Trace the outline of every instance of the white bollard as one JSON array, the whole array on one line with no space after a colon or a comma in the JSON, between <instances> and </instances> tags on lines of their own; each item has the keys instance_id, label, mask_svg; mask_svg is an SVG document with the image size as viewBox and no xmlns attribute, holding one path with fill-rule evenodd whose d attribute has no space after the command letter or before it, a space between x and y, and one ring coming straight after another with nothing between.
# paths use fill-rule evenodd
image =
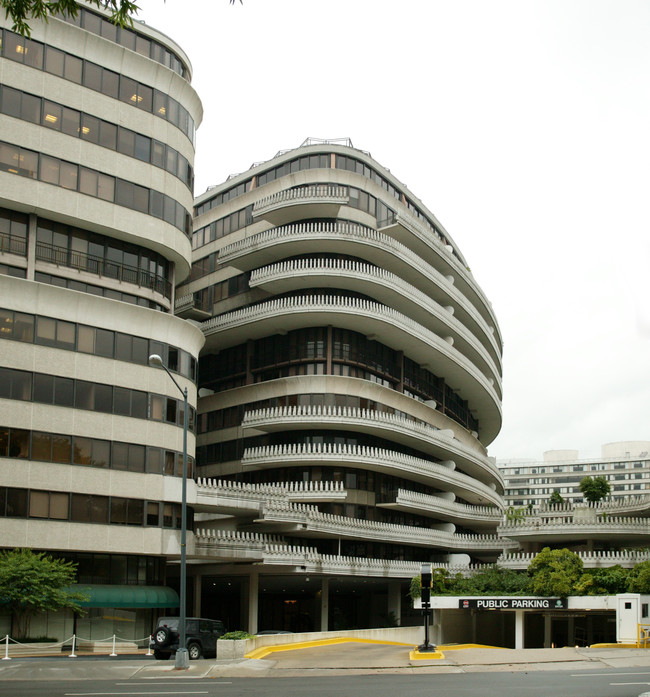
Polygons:
<instances>
[{"instance_id":1,"label":"white bollard","mask_svg":"<svg viewBox=\"0 0 650 697\"><path fill-rule=\"evenodd\" d=\"M77 657L75 653L76 640L76 636L74 633L72 639L73 639L72 644L72 651L70 655L69 656L70 658L74 658Z\"/></svg>"},{"instance_id":2,"label":"white bollard","mask_svg":"<svg viewBox=\"0 0 650 697\"><path fill-rule=\"evenodd\" d=\"M114 633L113 637L113 641L112 652L109 656L113 657L117 656L116 651L116 636Z\"/></svg>"},{"instance_id":3,"label":"white bollard","mask_svg":"<svg viewBox=\"0 0 650 697\"><path fill-rule=\"evenodd\" d=\"M6 635L5 640L5 655L2 660L11 660L8 654L9 654L9 635Z\"/></svg>"}]
</instances>

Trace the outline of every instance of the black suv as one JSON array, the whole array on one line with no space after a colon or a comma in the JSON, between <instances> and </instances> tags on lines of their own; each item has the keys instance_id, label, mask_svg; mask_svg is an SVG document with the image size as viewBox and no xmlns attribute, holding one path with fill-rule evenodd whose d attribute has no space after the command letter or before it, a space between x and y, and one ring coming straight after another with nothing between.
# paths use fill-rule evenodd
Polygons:
<instances>
[{"instance_id":1,"label":"black suv","mask_svg":"<svg viewBox=\"0 0 650 697\"><path fill-rule=\"evenodd\" d=\"M194 660L204 657L216 657L217 639L225 633L225 627L221 621L201 618L186 618L186 645L190 659ZM175 653L179 647L180 634L179 629L180 617L159 617L155 630L151 636L150 645L156 659L168 659Z\"/></svg>"}]
</instances>

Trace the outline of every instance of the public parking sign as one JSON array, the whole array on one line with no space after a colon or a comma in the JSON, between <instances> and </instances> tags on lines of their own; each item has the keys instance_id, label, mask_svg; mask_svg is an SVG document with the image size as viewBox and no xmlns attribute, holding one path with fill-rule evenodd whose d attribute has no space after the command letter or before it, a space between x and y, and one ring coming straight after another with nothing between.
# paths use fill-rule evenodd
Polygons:
<instances>
[{"instance_id":1,"label":"public parking sign","mask_svg":"<svg viewBox=\"0 0 650 697\"><path fill-rule=\"evenodd\" d=\"M459 599L459 609L466 609L495 610L518 610L516 609L542 610L563 609L567 607L566 599L560 598L535 598L513 597L487 597L483 598Z\"/></svg>"}]
</instances>

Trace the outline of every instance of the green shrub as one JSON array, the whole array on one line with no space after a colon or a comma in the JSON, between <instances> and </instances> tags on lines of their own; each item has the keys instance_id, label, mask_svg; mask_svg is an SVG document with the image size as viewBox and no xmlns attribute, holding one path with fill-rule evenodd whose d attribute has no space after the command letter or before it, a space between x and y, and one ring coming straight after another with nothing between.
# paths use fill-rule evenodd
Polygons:
<instances>
[{"instance_id":1,"label":"green shrub","mask_svg":"<svg viewBox=\"0 0 650 697\"><path fill-rule=\"evenodd\" d=\"M234 631L228 632L223 635L218 639L222 640L240 640L254 638L254 636L243 630Z\"/></svg>"}]
</instances>

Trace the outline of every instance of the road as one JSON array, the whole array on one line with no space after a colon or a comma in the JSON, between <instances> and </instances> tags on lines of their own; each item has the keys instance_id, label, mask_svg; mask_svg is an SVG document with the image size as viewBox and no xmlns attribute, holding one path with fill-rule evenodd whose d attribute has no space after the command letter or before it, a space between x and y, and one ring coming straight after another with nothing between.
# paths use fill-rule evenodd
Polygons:
<instances>
[{"instance_id":1,"label":"road","mask_svg":"<svg viewBox=\"0 0 650 697\"><path fill-rule=\"evenodd\" d=\"M24 680L0 679L0 697L85 697L185 695L189 696L222 697L332 697L478 697L484 695L504 697L636 697L650 690L650 669L644 668L573 671L569 668L561 671L472 672L437 674L429 673L415 674L411 671L360 675L312 676L309 669L305 669L304 677L216 678L153 677L147 678L103 680L96 679Z\"/></svg>"}]
</instances>

